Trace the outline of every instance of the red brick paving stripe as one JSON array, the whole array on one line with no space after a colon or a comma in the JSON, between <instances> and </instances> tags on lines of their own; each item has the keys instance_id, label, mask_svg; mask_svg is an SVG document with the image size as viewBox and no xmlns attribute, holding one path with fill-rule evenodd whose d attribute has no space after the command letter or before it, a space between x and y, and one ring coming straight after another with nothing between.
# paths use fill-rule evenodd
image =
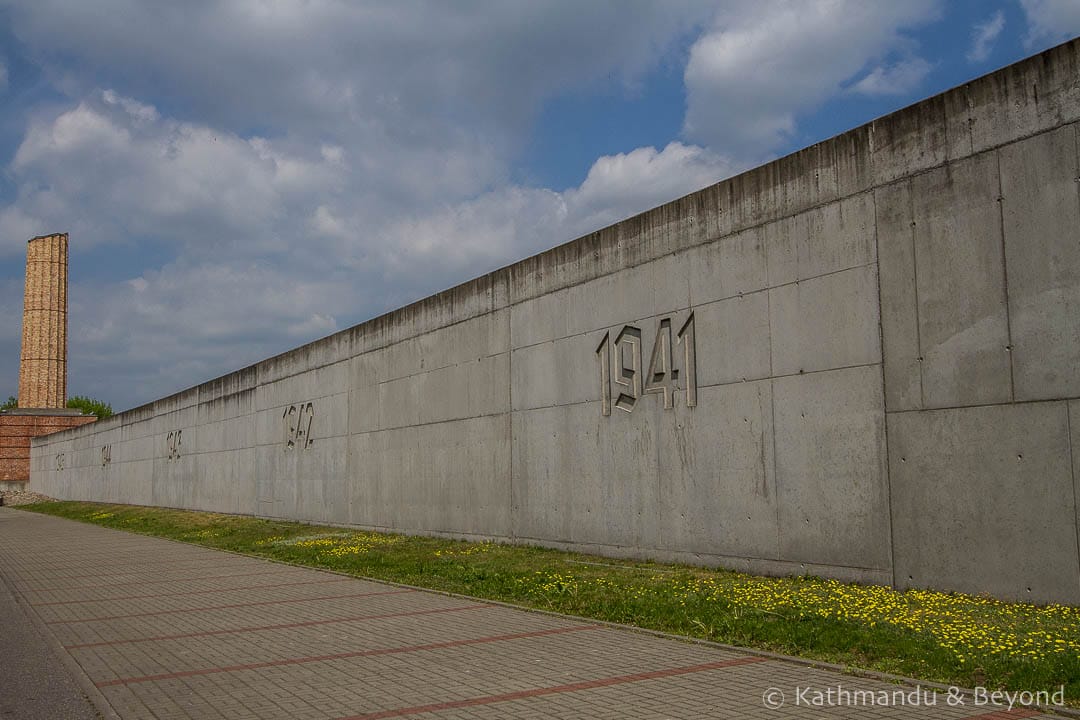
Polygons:
<instances>
[{"instance_id":1,"label":"red brick paving stripe","mask_svg":"<svg viewBox=\"0 0 1080 720\"><path fill-rule=\"evenodd\" d=\"M767 662L767 658L753 657L744 657L722 661L597 679L561 685L531 689L496 695L476 697L463 700L400 708L342 718L338 720L376 720L384 718L393 718L439 711L514 701L552 694L580 691L649 680L665 678L749 664Z\"/></svg>"},{"instance_id":2,"label":"red brick paving stripe","mask_svg":"<svg viewBox=\"0 0 1080 720\"><path fill-rule=\"evenodd\" d=\"M491 609L497 606L481 604L394 613L355 616L343 618L309 621L263 626L255 626L232 629L218 630L123 640L95 642L64 646L68 650L95 647L190 638L271 630L286 629L365 620L381 619L454 612L478 609Z\"/></svg>"},{"instance_id":3,"label":"red brick paving stripe","mask_svg":"<svg viewBox=\"0 0 1080 720\"><path fill-rule=\"evenodd\" d=\"M61 579L65 580L95 577L122 577L141 574L156 574L160 572L160 565L152 565L144 561L139 564L116 566L109 562L109 569L112 570L118 567L145 568L140 570L136 569L117 573L87 573L75 575L56 575L51 568L34 565L34 572L40 574L47 575L52 579ZM185 560L166 563L171 569L181 564L199 564L200 560ZM220 569L227 569L235 565L224 564L216 566L212 565L205 568L213 570ZM100 555L93 557L93 561L108 561L107 556ZM78 568L85 569L87 563L82 563Z\"/></svg>"},{"instance_id":4,"label":"red brick paving stripe","mask_svg":"<svg viewBox=\"0 0 1080 720\"><path fill-rule=\"evenodd\" d=\"M251 573L238 573L216 576L204 576L154 580L135 581L124 583L111 583L92 585L82 585L36 589L25 589L29 592L52 592L119 587L138 585L150 585L220 579L226 579L236 577L247 577L265 575L296 574L296 569L291 570L263 571ZM118 577L130 576L128 574L115 576ZM111 577L106 574L96 577Z\"/></svg>"},{"instance_id":5,"label":"red brick paving stripe","mask_svg":"<svg viewBox=\"0 0 1080 720\"><path fill-rule=\"evenodd\" d=\"M109 570L115 570L121 568L145 568L149 566L144 553L142 561L135 563L114 563L106 548L101 551L90 555L75 565L51 566L37 564L33 566L35 572L52 576L58 571L79 569L77 570L85 570L87 563L98 562L108 560ZM199 564L207 562L205 558L197 559L177 560L168 562L170 566L185 564ZM97 577L102 573L85 573L76 575L62 575L61 577L68 579L91 577ZM108 576L116 576L132 574L139 572L155 572L152 568L147 570L134 570L126 572L112 573ZM210 566L217 569L226 568L230 565L223 564L218 566Z\"/></svg>"},{"instance_id":6,"label":"red brick paving stripe","mask_svg":"<svg viewBox=\"0 0 1080 720\"><path fill-rule=\"evenodd\" d=\"M111 686L176 679L188 677L259 669L353 658L426 651L538 637L590 630L601 629L605 626L593 625L581 625L568 627L434 643L420 645L355 651L317 656L310 656L255 663L128 678L124 678L94 683L100 688Z\"/></svg>"},{"instance_id":7,"label":"red brick paving stripe","mask_svg":"<svg viewBox=\"0 0 1080 720\"><path fill-rule=\"evenodd\" d=\"M1026 718L1044 715L1043 713L1027 708L1015 708L1012 710L1001 710L973 716L969 716L968 720L1015 720L1019 718Z\"/></svg>"},{"instance_id":8,"label":"red brick paving stripe","mask_svg":"<svg viewBox=\"0 0 1080 720\"><path fill-rule=\"evenodd\" d=\"M62 601L39 603L30 603L34 607L41 607L108 602L117 602L134 600L209 594L227 592L305 585L322 584L351 581L357 579L350 577L337 577L323 580L308 580L300 582L280 583L255 586L247 586L224 588L218 588L198 591L108 598Z\"/></svg>"},{"instance_id":9,"label":"red brick paving stripe","mask_svg":"<svg viewBox=\"0 0 1080 720\"><path fill-rule=\"evenodd\" d=\"M408 589L397 589L399 590L358 593L346 595L324 596L243 603L182 609L138 613L83 619L48 621L44 624L51 625L86 623L130 618L155 616L224 609L230 609L281 604L310 602L325 600L348 599L360 597L409 593L416 592L416 590Z\"/></svg>"}]
</instances>

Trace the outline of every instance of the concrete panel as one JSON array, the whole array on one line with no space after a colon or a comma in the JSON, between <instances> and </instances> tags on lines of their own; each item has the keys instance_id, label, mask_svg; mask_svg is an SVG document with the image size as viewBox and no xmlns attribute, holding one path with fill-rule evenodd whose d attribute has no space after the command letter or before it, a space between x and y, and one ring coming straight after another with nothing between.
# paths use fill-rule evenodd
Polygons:
<instances>
[{"instance_id":1,"label":"concrete panel","mask_svg":"<svg viewBox=\"0 0 1080 720\"><path fill-rule=\"evenodd\" d=\"M513 410L518 410L576 403L600 399L599 366L599 357L596 351L604 336L604 331L595 331L533 346L514 351L511 365ZM647 328L643 328L643 338L646 334ZM651 331L655 334L655 323Z\"/></svg>"},{"instance_id":2,"label":"concrete panel","mask_svg":"<svg viewBox=\"0 0 1080 720\"><path fill-rule=\"evenodd\" d=\"M310 402L300 402L290 405L274 407L257 412L253 417L255 432L255 444L284 447L290 440L311 446L316 445L320 439L347 435L348 429L348 394L342 393L331 396L322 397ZM301 427L303 438L297 433L294 437L290 432L298 423ZM239 438L248 439L242 433Z\"/></svg>"},{"instance_id":3,"label":"concrete panel","mask_svg":"<svg viewBox=\"0 0 1080 720\"><path fill-rule=\"evenodd\" d=\"M885 450L885 424L880 369L874 365L773 380L774 422L776 437L776 481L779 509L780 559L861 568L889 568L890 559L889 513Z\"/></svg>"},{"instance_id":4,"label":"concrete panel","mask_svg":"<svg viewBox=\"0 0 1080 720\"><path fill-rule=\"evenodd\" d=\"M895 575L899 587L936 587L1026 601L1080 603L1080 560L1077 555L1075 491L1069 460L1067 404L1057 402L889 414L889 460L892 489Z\"/></svg>"},{"instance_id":5,"label":"concrete panel","mask_svg":"<svg viewBox=\"0 0 1080 720\"><path fill-rule=\"evenodd\" d=\"M871 263L877 258L874 240L874 215L873 194L863 193L766 225L763 229L768 257L769 284L773 287Z\"/></svg>"},{"instance_id":6,"label":"concrete panel","mask_svg":"<svg viewBox=\"0 0 1080 720\"><path fill-rule=\"evenodd\" d=\"M975 151L997 146L1077 119L1080 108L1080 88L1075 81L1078 73L1078 43L1070 42L972 82L966 86L967 90L973 147Z\"/></svg>"},{"instance_id":7,"label":"concrete panel","mask_svg":"<svg viewBox=\"0 0 1080 720\"><path fill-rule=\"evenodd\" d=\"M232 450L200 454L198 458L198 481L192 484L189 497L185 498L186 507L216 512L233 513L239 512L239 498L237 497L240 453Z\"/></svg>"},{"instance_id":8,"label":"concrete panel","mask_svg":"<svg viewBox=\"0 0 1080 720\"><path fill-rule=\"evenodd\" d=\"M244 391L217 397L207 400L201 401L197 407L196 414L196 422L203 423L223 420L249 414L254 411L255 389L253 388Z\"/></svg>"},{"instance_id":9,"label":"concrete panel","mask_svg":"<svg viewBox=\"0 0 1080 720\"><path fill-rule=\"evenodd\" d=\"M489 356L467 364L466 369L466 379L469 389L466 416L475 417L509 412L511 408L511 380L510 376L511 358L509 351L499 355Z\"/></svg>"},{"instance_id":10,"label":"concrete panel","mask_svg":"<svg viewBox=\"0 0 1080 720\"><path fill-rule=\"evenodd\" d=\"M911 190L908 180L878 189L875 193L878 238L880 298L886 408L891 411L922 408L921 350L919 344L919 321Z\"/></svg>"},{"instance_id":11,"label":"concrete panel","mask_svg":"<svg viewBox=\"0 0 1080 720\"><path fill-rule=\"evenodd\" d=\"M836 145L835 151L838 193L841 198L868 190L874 186L872 160L872 125L865 125L826 141Z\"/></svg>"},{"instance_id":12,"label":"concrete panel","mask_svg":"<svg viewBox=\"0 0 1080 720\"><path fill-rule=\"evenodd\" d=\"M1080 556L1080 400L1075 400L1068 403L1068 420L1071 433L1070 442L1070 455L1072 459L1072 470L1074 491L1075 526L1077 538L1078 554Z\"/></svg>"},{"instance_id":13,"label":"concrete panel","mask_svg":"<svg viewBox=\"0 0 1080 720\"><path fill-rule=\"evenodd\" d=\"M568 295L568 332L574 334L593 331L689 307L689 288L686 254L679 254L631 268L570 288Z\"/></svg>"},{"instance_id":14,"label":"concrete panel","mask_svg":"<svg viewBox=\"0 0 1080 720\"><path fill-rule=\"evenodd\" d=\"M228 419L199 425L193 428L194 452L217 452L255 446L255 414L248 416Z\"/></svg>"},{"instance_id":15,"label":"concrete panel","mask_svg":"<svg viewBox=\"0 0 1080 720\"><path fill-rule=\"evenodd\" d=\"M567 336L567 320L569 293L566 289L516 304L510 308L511 347L516 349L542 342L546 342Z\"/></svg>"},{"instance_id":16,"label":"concrete panel","mask_svg":"<svg viewBox=\"0 0 1080 720\"><path fill-rule=\"evenodd\" d=\"M421 367L425 372L445 367L473 361L508 351L509 345L509 310L501 310L430 332L418 337L417 342L421 356Z\"/></svg>"},{"instance_id":17,"label":"concrete panel","mask_svg":"<svg viewBox=\"0 0 1080 720\"><path fill-rule=\"evenodd\" d=\"M423 385L423 377L411 376L383 383L379 387L379 429L387 429L415 425L419 423L421 395L421 389Z\"/></svg>"},{"instance_id":18,"label":"concrete panel","mask_svg":"<svg viewBox=\"0 0 1080 720\"><path fill-rule=\"evenodd\" d=\"M295 368L295 374L277 381L260 386L256 389L255 406L258 411L309 402L329 396L347 392L349 380L349 362L340 362L333 365L313 368L309 370L302 367Z\"/></svg>"},{"instance_id":19,"label":"concrete panel","mask_svg":"<svg viewBox=\"0 0 1080 720\"><path fill-rule=\"evenodd\" d=\"M361 510L355 506L367 502L372 503L378 520L376 524L396 529L410 529L406 522L409 510L404 499L409 497L410 487L415 485L422 476L422 468L420 460L419 429L414 426L377 434L378 457L368 459L377 478L376 484L364 493L354 493L354 515Z\"/></svg>"},{"instance_id":20,"label":"concrete panel","mask_svg":"<svg viewBox=\"0 0 1080 720\"><path fill-rule=\"evenodd\" d=\"M334 501L342 502L342 494L334 486L345 484L348 441L343 437L318 438L308 449L287 449L282 445L259 447L257 453L260 473L273 482L272 487L263 487L262 492L270 491L262 500L272 505L273 515L318 522L328 522L332 514L331 506Z\"/></svg>"},{"instance_id":21,"label":"concrete panel","mask_svg":"<svg viewBox=\"0 0 1080 720\"><path fill-rule=\"evenodd\" d=\"M767 292L763 291L701 306L695 309L696 354L697 379L699 387L770 377L770 362L769 300Z\"/></svg>"},{"instance_id":22,"label":"concrete panel","mask_svg":"<svg viewBox=\"0 0 1080 720\"><path fill-rule=\"evenodd\" d=\"M380 381L384 382L394 379L407 377L424 371L420 342L417 338L411 338L394 344L373 353L380 368Z\"/></svg>"},{"instance_id":23,"label":"concrete panel","mask_svg":"<svg viewBox=\"0 0 1080 720\"><path fill-rule=\"evenodd\" d=\"M417 378L419 384L418 397L419 423L441 422L469 416L469 399L468 368L462 365L453 365L421 374Z\"/></svg>"},{"instance_id":24,"label":"concrete panel","mask_svg":"<svg viewBox=\"0 0 1080 720\"><path fill-rule=\"evenodd\" d=\"M831 141L824 141L777 160L779 181L776 198L782 198L782 212L791 214L838 199L839 195L838 190L836 143Z\"/></svg>"},{"instance_id":25,"label":"concrete panel","mask_svg":"<svg viewBox=\"0 0 1080 720\"><path fill-rule=\"evenodd\" d=\"M599 428L603 420L598 403L567 406L558 406L512 413L512 435L514 439L512 474L512 535L519 538L572 542L581 516L600 511L579 501L580 488L584 486L600 486L603 481L603 465L600 456ZM558 439L561 430L563 441Z\"/></svg>"},{"instance_id":26,"label":"concrete panel","mask_svg":"<svg viewBox=\"0 0 1080 720\"><path fill-rule=\"evenodd\" d=\"M800 280L872 263L876 260L876 248L874 238L874 199L872 193L863 193L812 210L807 213L808 234L805 247L800 248L798 260Z\"/></svg>"},{"instance_id":27,"label":"concrete panel","mask_svg":"<svg viewBox=\"0 0 1080 720\"><path fill-rule=\"evenodd\" d=\"M1001 215L998 203L998 165L996 155L989 152L912 178L915 231L915 249L922 362L923 399L926 407L943 407L1008 402L1012 395L1001 230Z\"/></svg>"},{"instance_id":28,"label":"concrete panel","mask_svg":"<svg viewBox=\"0 0 1080 720\"><path fill-rule=\"evenodd\" d=\"M403 487L408 493L399 498L402 525L409 528L421 527L434 532L505 536L510 533L510 488L507 480L510 470L510 415L506 414L419 427L418 437L420 474Z\"/></svg>"},{"instance_id":29,"label":"concrete panel","mask_svg":"<svg viewBox=\"0 0 1080 720\"><path fill-rule=\"evenodd\" d=\"M663 413L660 423L660 481L661 547L689 552L772 559L778 558L778 538L775 477L774 472L771 382L767 380L700 389L697 409L677 405L673 412Z\"/></svg>"},{"instance_id":30,"label":"concrete panel","mask_svg":"<svg viewBox=\"0 0 1080 720\"><path fill-rule=\"evenodd\" d=\"M127 462L154 459L158 453L158 449L156 436L150 435L116 443L113 448L114 462Z\"/></svg>"},{"instance_id":31,"label":"concrete panel","mask_svg":"<svg viewBox=\"0 0 1080 720\"><path fill-rule=\"evenodd\" d=\"M936 96L916 105L905 108L873 122L870 126L870 136L874 185L885 184L898 178L940 165L945 162L949 146L946 130L945 104L942 96Z\"/></svg>"},{"instance_id":32,"label":"concrete panel","mask_svg":"<svg viewBox=\"0 0 1080 720\"><path fill-rule=\"evenodd\" d=\"M766 256L760 228L753 228L687 251L685 266L687 268L691 306L696 306L761 290L767 287Z\"/></svg>"},{"instance_id":33,"label":"concrete panel","mask_svg":"<svg viewBox=\"0 0 1080 720\"><path fill-rule=\"evenodd\" d=\"M457 365L447 367L417 376L419 383L419 423L444 422L445 421L509 411L509 353L485 357Z\"/></svg>"},{"instance_id":34,"label":"concrete panel","mask_svg":"<svg viewBox=\"0 0 1080 720\"><path fill-rule=\"evenodd\" d=\"M1080 187L1075 124L1007 146L1000 151L1009 315L1011 325L1012 355L1016 401L1080 396L1080 288Z\"/></svg>"},{"instance_id":35,"label":"concrete panel","mask_svg":"<svg viewBox=\"0 0 1080 720\"><path fill-rule=\"evenodd\" d=\"M799 248L805 246L809 230L807 222L807 217L805 213L787 217L762 226L761 233L767 257L768 288L795 282L799 278L798 265Z\"/></svg>"},{"instance_id":36,"label":"concrete panel","mask_svg":"<svg viewBox=\"0 0 1080 720\"><path fill-rule=\"evenodd\" d=\"M153 474L155 461L151 459L121 463L111 470L116 477L117 495L112 499L118 502L140 505L153 505Z\"/></svg>"},{"instance_id":37,"label":"concrete panel","mask_svg":"<svg viewBox=\"0 0 1080 720\"><path fill-rule=\"evenodd\" d=\"M876 267L864 266L769 290L769 301L773 375L782 375L880 362L881 350L879 332Z\"/></svg>"},{"instance_id":38,"label":"concrete panel","mask_svg":"<svg viewBox=\"0 0 1080 720\"><path fill-rule=\"evenodd\" d=\"M659 542L655 419L643 406L630 414L618 411L609 417L602 416L599 401L513 413L513 530L516 537L614 546L654 547Z\"/></svg>"},{"instance_id":39,"label":"concrete panel","mask_svg":"<svg viewBox=\"0 0 1080 720\"><path fill-rule=\"evenodd\" d=\"M348 429L350 433L366 432L379 429L379 385L381 376L378 350L352 358L349 362L349 389L348 408L349 414Z\"/></svg>"}]
</instances>

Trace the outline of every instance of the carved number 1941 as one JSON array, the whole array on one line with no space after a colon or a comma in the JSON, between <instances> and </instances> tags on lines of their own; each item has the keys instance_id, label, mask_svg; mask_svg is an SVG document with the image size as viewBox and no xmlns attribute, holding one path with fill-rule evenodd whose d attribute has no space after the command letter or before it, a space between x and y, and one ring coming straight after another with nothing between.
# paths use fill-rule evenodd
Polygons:
<instances>
[{"instance_id":1,"label":"carved number 1941","mask_svg":"<svg viewBox=\"0 0 1080 720\"><path fill-rule=\"evenodd\" d=\"M671 318L665 318L660 321L650 357L648 370L642 374L642 341L640 328L625 325L612 343L609 332L605 334L596 351L599 363L603 416L611 415L612 406L630 413L644 394L662 394L665 409L673 408L675 394L684 389L687 407L694 407L697 403L695 326L693 312L675 335L675 341L683 350L681 371L674 366L674 359Z\"/></svg>"}]
</instances>

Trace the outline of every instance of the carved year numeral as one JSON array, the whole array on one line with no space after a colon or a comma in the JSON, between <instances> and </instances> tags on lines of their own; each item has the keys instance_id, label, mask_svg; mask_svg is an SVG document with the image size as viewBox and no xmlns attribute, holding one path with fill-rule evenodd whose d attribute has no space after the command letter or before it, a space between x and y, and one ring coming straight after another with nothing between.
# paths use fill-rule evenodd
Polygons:
<instances>
[{"instance_id":1,"label":"carved year numeral","mask_svg":"<svg viewBox=\"0 0 1080 720\"><path fill-rule=\"evenodd\" d=\"M311 435L311 429L314 416L313 404L309 402L290 406L285 409L282 417L286 450L295 449L307 449L313 442Z\"/></svg>"},{"instance_id":2,"label":"carved year numeral","mask_svg":"<svg viewBox=\"0 0 1080 720\"><path fill-rule=\"evenodd\" d=\"M58 453L55 458L56 470L60 471L64 470L66 459L65 453Z\"/></svg>"},{"instance_id":3,"label":"carved year numeral","mask_svg":"<svg viewBox=\"0 0 1080 720\"><path fill-rule=\"evenodd\" d=\"M666 318L660 321L654 344L644 389L645 393L658 393L662 395L665 409L670 409L674 407L673 398L677 388L678 371L673 366L672 357L671 320Z\"/></svg>"},{"instance_id":4,"label":"carved year numeral","mask_svg":"<svg viewBox=\"0 0 1080 720\"><path fill-rule=\"evenodd\" d=\"M684 346L684 361L686 400L687 407L695 407L697 403L696 358L696 343L694 314L692 312L677 334L678 342Z\"/></svg>"},{"instance_id":5,"label":"carved year numeral","mask_svg":"<svg viewBox=\"0 0 1080 720\"><path fill-rule=\"evenodd\" d=\"M102 466L105 466L111 463L111 444L106 444L101 449L101 458Z\"/></svg>"},{"instance_id":6,"label":"carved year numeral","mask_svg":"<svg viewBox=\"0 0 1080 720\"><path fill-rule=\"evenodd\" d=\"M665 410L674 408L674 398L680 389L685 390L686 407L695 407L697 403L696 362L696 345L694 317L692 312L676 335L675 340L683 349L681 370L675 367L671 318L661 318L653 345L649 366L642 380L642 347L641 330L633 326L624 326L612 345L609 332L605 334L596 350L599 365L601 390L601 413L609 417L613 406L630 413L644 394L661 394ZM618 386L618 394L613 404L613 384Z\"/></svg>"},{"instance_id":7,"label":"carved year numeral","mask_svg":"<svg viewBox=\"0 0 1080 720\"><path fill-rule=\"evenodd\" d=\"M628 412L632 411L637 401L642 395L642 375L641 368L642 364L641 333L640 329L630 326L625 326L620 332L615 341L615 367L614 382L622 387L615 402L615 407Z\"/></svg>"},{"instance_id":8,"label":"carved year numeral","mask_svg":"<svg viewBox=\"0 0 1080 720\"><path fill-rule=\"evenodd\" d=\"M606 332L596 351L599 361L600 381L602 394L602 416L609 416L611 413L611 408L612 392L610 378L611 352L610 345L610 334Z\"/></svg>"},{"instance_id":9,"label":"carved year numeral","mask_svg":"<svg viewBox=\"0 0 1080 720\"><path fill-rule=\"evenodd\" d=\"M168 455L168 460L178 460L181 454L182 436L182 429L168 433L167 439Z\"/></svg>"}]
</instances>

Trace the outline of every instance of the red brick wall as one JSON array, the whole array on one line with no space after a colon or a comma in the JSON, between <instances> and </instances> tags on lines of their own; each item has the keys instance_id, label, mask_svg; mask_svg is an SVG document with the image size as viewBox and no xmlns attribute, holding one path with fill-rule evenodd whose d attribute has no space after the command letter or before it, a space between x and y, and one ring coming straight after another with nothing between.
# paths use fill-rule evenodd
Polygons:
<instances>
[{"instance_id":1,"label":"red brick wall","mask_svg":"<svg viewBox=\"0 0 1080 720\"><path fill-rule=\"evenodd\" d=\"M0 481L29 481L30 442L31 438L86 424L96 420L95 416L49 415L13 415L1 414L0 419Z\"/></svg>"}]
</instances>

